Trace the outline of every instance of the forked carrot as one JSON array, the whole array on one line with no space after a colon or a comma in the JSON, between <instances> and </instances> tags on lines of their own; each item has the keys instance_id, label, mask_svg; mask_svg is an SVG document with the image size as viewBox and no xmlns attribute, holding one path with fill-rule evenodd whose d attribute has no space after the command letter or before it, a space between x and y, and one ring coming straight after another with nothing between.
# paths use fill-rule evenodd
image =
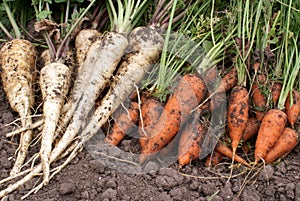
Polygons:
<instances>
[{"instance_id":1,"label":"forked carrot","mask_svg":"<svg viewBox=\"0 0 300 201\"><path fill-rule=\"evenodd\" d=\"M274 161L290 152L298 143L299 141L299 135L295 130L288 127L285 127L283 131L278 140L276 143L266 155L264 159L265 161L265 163L273 163Z\"/></svg>"},{"instance_id":2,"label":"forked carrot","mask_svg":"<svg viewBox=\"0 0 300 201\"><path fill-rule=\"evenodd\" d=\"M125 137L126 133L127 132L133 127L138 120L139 114L139 106L137 102L131 102L130 106L128 110L129 111L123 110L122 111L122 112L116 116L113 127L108 134L105 139L105 142L107 142L113 145L116 145Z\"/></svg>"},{"instance_id":3,"label":"forked carrot","mask_svg":"<svg viewBox=\"0 0 300 201\"><path fill-rule=\"evenodd\" d=\"M249 102L249 98L247 89L241 86L237 86L232 89L230 96L228 110L227 118L228 122L229 135L231 139L231 144L233 152L234 155L244 132L246 128L248 119Z\"/></svg>"},{"instance_id":4,"label":"forked carrot","mask_svg":"<svg viewBox=\"0 0 300 201\"><path fill-rule=\"evenodd\" d=\"M266 114L262 120L258 133L255 146L255 151L254 155L255 159L255 164L257 164L261 159L265 158L265 157L267 153L274 145L280 136L282 132L285 127L287 120L287 116L283 111L276 109L270 109Z\"/></svg>"},{"instance_id":5,"label":"forked carrot","mask_svg":"<svg viewBox=\"0 0 300 201\"><path fill-rule=\"evenodd\" d=\"M181 125L186 121L191 112L200 102L206 94L206 87L204 82L200 78L196 76L191 74L186 74L180 81L176 87L173 94L166 103L164 111L159 120L157 124L153 130L153 137L149 139L148 143L146 145L145 149L141 151L140 162L142 163L152 154L160 150L164 146L176 135L179 130Z\"/></svg>"}]
</instances>

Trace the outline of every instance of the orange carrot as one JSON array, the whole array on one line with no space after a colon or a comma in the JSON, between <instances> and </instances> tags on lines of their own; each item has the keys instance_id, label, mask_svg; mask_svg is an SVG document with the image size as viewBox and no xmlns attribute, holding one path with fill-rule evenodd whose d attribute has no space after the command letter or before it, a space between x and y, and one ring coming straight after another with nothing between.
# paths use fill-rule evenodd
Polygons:
<instances>
[{"instance_id":1,"label":"orange carrot","mask_svg":"<svg viewBox=\"0 0 300 201\"><path fill-rule=\"evenodd\" d=\"M197 119L194 121L189 122L183 130L180 137L178 151L178 160L179 166L180 168L188 164L193 160L197 159L199 157L201 149L200 144L201 140L205 137L206 131L206 130L202 124Z\"/></svg>"},{"instance_id":2,"label":"orange carrot","mask_svg":"<svg viewBox=\"0 0 300 201\"><path fill-rule=\"evenodd\" d=\"M249 99L248 92L246 88L239 86L237 86L232 89L230 96L227 118L228 122L229 135L231 139L231 144L234 155L244 132L246 128L248 117Z\"/></svg>"},{"instance_id":3,"label":"orange carrot","mask_svg":"<svg viewBox=\"0 0 300 201\"><path fill-rule=\"evenodd\" d=\"M248 167L251 167L249 163L247 162L242 158L236 154L227 146L221 143L220 143L216 146L215 150L222 154L223 155L229 158L230 159L234 158L234 161L238 162Z\"/></svg>"},{"instance_id":4,"label":"orange carrot","mask_svg":"<svg viewBox=\"0 0 300 201\"><path fill-rule=\"evenodd\" d=\"M252 67L255 73L255 75L258 71L260 67L260 63L259 62L255 62Z\"/></svg>"},{"instance_id":5,"label":"orange carrot","mask_svg":"<svg viewBox=\"0 0 300 201\"><path fill-rule=\"evenodd\" d=\"M164 111L160 117L158 122L153 130L153 137L149 139L149 140L145 148L141 153L140 160L141 163L145 161L150 155L158 151L170 141L177 133L180 128L180 125L182 125L190 114L191 110L195 108L203 98L206 94L206 90L205 83L200 78L196 76L191 74L186 74L180 81L175 89L173 94L167 102Z\"/></svg>"},{"instance_id":6,"label":"orange carrot","mask_svg":"<svg viewBox=\"0 0 300 201\"><path fill-rule=\"evenodd\" d=\"M277 82L276 82L274 83L273 84L271 89L272 95L272 99L275 106L280 96L281 91L282 87L282 84Z\"/></svg>"},{"instance_id":7,"label":"orange carrot","mask_svg":"<svg viewBox=\"0 0 300 201\"><path fill-rule=\"evenodd\" d=\"M211 67L213 68L210 68L207 70L202 74L201 73L201 77L208 87L209 86L215 84L217 78L218 72L217 68L215 67Z\"/></svg>"},{"instance_id":8,"label":"orange carrot","mask_svg":"<svg viewBox=\"0 0 300 201\"><path fill-rule=\"evenodd\" d=\"M258 133L259 127L259 122L256 118L252 117L250 118L248 118L246 127L244 132L242 136L242 140L245 142L247 141Z\"/></svg>"},{"instance_id":9,"label":"orange carrot","mask_svg":"<svg viewBox=\"0 0 300 201\"><path fill-rule=\"evenodd\" d=\"M113 145L117 145L125 136L129 129L137 122L139 114L139 107L137 102L131 102L130 109L129 107L128 111L123 111L116 117L114 125L110 132L106 137L105 141Z\"/></svg>"},{"instance_id":10,"label":"orange carrot","mask_svg":"<svg viewBox=\"0 0 300 201\"><path fill-rule=\"evenodd\" d=\"M223 155L219 152L215 150L213 153L208 156L207 156L205 164L206 167L214 167L220 163L221 163L223 159Z\"/></svg>"},{"instance_id":11,"label":"orange carrot","mask_svg":"<svg viewBox=\"0 0 300 201\"><path fill-rule=\"evenodd\" d=\"M266 163L271 163L278 159L279 158L287 154L298 144L299 140L299 134L294 130L290 128L286 127L283 131L278 140L276 143L267 154L264 159Z\"/></svg>"},{"instance_id":12,"label":"orange carrot","mask_svg":"<svg viewBox=\"0 0 300 201\"><path fill-rule=\"evenodd\" d=\"M234 66L222 79L220 82L220 83L217 89L216 88L216 92L225 92L233 88L233 87L237 85L238 81L236 68Z\"/></svg>"},{"instance_id":13,"label":"orange carrot","mask_svg":"<svg viewBox=\"0 0 300 201\"><path fill-rule=\"evenodd\" d=\"M256 80L254 82L252 86L252 98L254 106L256 112L256 116L259 121L261 121L265 113L265 111L267 107L267 101L266 97L263 93L260 87L264 85L266 81L266 77L264 75L260 74L256 76Z\"/></svg>"},{"instance_id":14,"label":"orange carrot","mask_svg":"<svg viewBox=\"0 0 300 201\"><path fill-rule=\"evenodd\" d=\"M285 105L286 112L288 121L293 129L294 127L294 125L297 120L300 113L300 93L297 91L293 90L292 93L292 100L293 102L291 106L291 104L290 93L286 100Z\"/></svg>"},{"instance_id":15,"label":"orange carrot","mask_svg":"<svg viewBox=\"0 0 300 201\"><path fill-rule=\"evenodd\" d=\"M139 125L139 133L140 137L139 142L140 142L141 150L143 150L147 142L147 138L150 138L151 136L152 131L155 125L156 125L163 110L163 107L161 102L157 100L153 97L147 97L143 94L141 98L142 103L141 112L142 117L140 118Z\"/></svg>"},{"instance_id":16,"label":"orange carrot","mask_svg":"<svg viewBox=\"0 0 300 201\"><path fill-rule=\"evenodd\" d=\"M274 145L278 139L284 128L287 121L287 116L283 111L276 109L270 109L272 110L268 111L262 120L260 128L258 132L257 138L256 140L254 158L255 156L255 164L257 164L260 160L261 159L265 157L267 153Z\"/></svg>"}]
</instances>

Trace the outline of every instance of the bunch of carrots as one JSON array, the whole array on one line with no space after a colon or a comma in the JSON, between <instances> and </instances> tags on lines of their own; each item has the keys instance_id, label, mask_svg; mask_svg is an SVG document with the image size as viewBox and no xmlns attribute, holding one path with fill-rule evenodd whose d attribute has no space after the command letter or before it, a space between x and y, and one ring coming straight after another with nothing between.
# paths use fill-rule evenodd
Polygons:
<instances>
[{"instance_id":1,"label":"bunch of carrots","mask_svg":"<svg viewBox=\"0 0 300 201\"><path fill-rule=\"evenodd\" d=\"M144 164L153 159L167 146L172 148L163 151L164 153L176 151L180 168L197 159L206 159L206 166L215 166L226 157L251 168L262 163L272 163L292 151L299 141L297 129L300 112L300 92L293 88L295 83L287 79L283 81L270 80L264 74L262 62L248 62L249 55L239 44L245 44L242 29L230 29L227 39L215 38L213 33L204 37L212 36L214 45L208 53L195 58L197 50L203 42L195 40L192 48L184 49L180 44L181 37L170 38L171 31L187 29L198 15L194 15L197 3L175 0L169 1L159 0L149 22L143 26L137 26L143 15L149 8L149 0L108 0L98 6L94 0L79 12L75 9L70 13L70 4L66 4L65 26L54 21L50 11L45 17L44 7L48 12L52 5L45 1L33 2L37 18L35 26L45 41L46 50L40 55L32 43L22 38L9 5L4 1L3 5L14 30L14 36L0 23L1 27L10 40L5 43L0 50L1 78L3 86L12 109L19 114L22 127L7 134L8 137L20 133L18 153L10 177L0 181L1 184L22 176L19 180L0 191L0 198L6 196L37 175L42 173L43 181L28 193L25 197L49 183L51 178L72 160L83 148L85 143L102 129L106 131L104 142L112 146L117 146L125 138L139 138L140 155L138 163ZM37 127L41 129L39 163L34 165L30 170L23 170L29 148ZM217 65L225 48L225 43L234 44L231 39L237 40L236 60L233 65L226 68ZM222 136L210 134L213 125L208 122L221 111L226 112ZM32 112L36 105L33 96L38 95L33 86L38 81L43 105L41 118L32 120ZM254 142L254 157L241 158L241 150L245 151L248 141ZM51 169L51 164L63 158L67 158L55 170ZM209 7L210 3L204 3L197 13ZM188 55L181 61L176 60L179 54ZM150 78L151 82L141 87L141 83ZM104 26L108 20L110 25L108 29ZM208 57L215 59L209 62ZM169 85L163 82L168 79ZM216 27L220 28L221 21ZM83 29L86 22L88 27ZM187 12L192 7L192 12ZM73 49L70 44L75 44ZM294 70L293 74L299 73Z\"/></svg>"}]
</instances>

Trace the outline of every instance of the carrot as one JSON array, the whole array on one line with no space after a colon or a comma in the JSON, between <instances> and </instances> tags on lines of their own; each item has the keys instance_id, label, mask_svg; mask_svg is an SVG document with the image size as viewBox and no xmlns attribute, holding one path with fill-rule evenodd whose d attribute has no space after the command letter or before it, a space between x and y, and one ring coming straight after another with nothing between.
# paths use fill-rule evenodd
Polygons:
<instances>
[{"instance_id":1,"label":"carrot","mask_svg":"<svg viewBox=\"0 0 300 201\"><path fill-rule=\"evenodd\" d=\"M35 48L29 41L21 39L15 39L4 44L0 51L0 55L2 62L2 71L1 76L3 84L4 89L6 93L8 100L12 109L18 113L21 119L22 127L28 127L32 124L31 113L31 107L33 107L34 102L34 98L32 86L35 78L35 68L36 52ZM19 172L27 154L28 148L32 138L32 130L27 130L21 133L20 139L20 143L16 160L14 166L11 171L11 176Z\"/></svg>"},{"instance_id":2,"label":"carrot","mask_svg":"<svg viewBox=\"0 0 300 201\"><path fill-rule=\"evenodd\" d=\"M275 144L266 155L264 158L265 162L268 163L272 163L279 158L287 154L298 144L299 140L299 134L293 129L286 127L283 131L278 140Z\"/></svg>"},{"instance_id":3,"label":"carrot","mask_svg":"<svg viewBox=\"0 0 300 201\"><path fill-rule=\"evenodd\" d=\"M251 167L249 163L247 162L242 158L235 153L227 146L221 143L220 143L216 146L215 150L222 154L223 155L229 158L230 159L234 158L233 159L233 160L242 164L248 167Z\"/></svg>"},{"instance_id":4,"label":"carrot","mask_svg":"<svg viewBox=\"0 0 300 201\"><path fill-rule=\"evenodd\" d=\"M208 87L212 86L212 88L215 83L217 78L218 72L217 68L215 67L211 67L213 68L210 68L207 70L202 74L201 73L201 77L206 84L206 86L209 86L206 88L210 88Z\"/></svg>"},{"instance_id":5,"label":"carrot","mask_svg":"<svg viewBox=\"0 0 300 201\"><path fill-rule=\"evenodd\" d=\"M271 91L272 95L272 99L275 106L276 105L278 100L279 99L282 87L282 84L277 82L274 82L272 85Z\"/></svg>"},{"instance_id":6,"label":"carrot","mask_svg":"<svg viewBox=\"0 0 300 201\"><path fill-rule=\"evenodd\" d=\"M216 88L216 92L225 92L231 89L235 86L236 86L238 82L237 71L235 67L234 67L226 74L225 75L220 82L220 83L217 89Z\"/></svg>"},{"instance_id":7,"label":"carrot","mask_svg":"<svg viewBox=\"0 0 300 201\"><path fill-rule=\"evenodd\" d=\"M204 97L206 93L206 89L205 84L202 80L196 76L191 74L186 74L180 81L176 87L173 94L167 102L165 106L164 111L154 129L153 130L153 137L149 139L144 150L142 150L140 158L140 163L145 162L143 161L149 157L146 155L152 154L158 151L172 139L176 134L179 130L181 125L185 122L190 114L191 110L195 108Z\"/></svg>"},{"instance_id":8,"label":"carrot","mask_svg":"<svg viewBox=\"0 0 300 201\"><path fill-rule=\"evenodd\" d=\"M208 167L214 167L220 163L221 163L223 159L223 155L219 152L215 150L212 154L208 155L205 162L205 166Z\"/></svg>"},{"instance_id":9,"label":"carrot","mask_svg":"<svg viewBox=\"0 0 300 201\"><path fill-rule=\"evenodd\" d=\"M44 123L43 130L41 136L41 144L40 155L43 166L44 174L44 182L47 183L49 182L49 177L50 173L49 162L50 154L52 149L52 145L55 135L54 135L58 121L60 116L60 112L70 87L71 77L71 72L70 68L63 64L58 62L54 62L47 65L42 68L40 78L40 85L42 93L43 99L43 113Z\"/></svg>"},{"instance_id":10,"label":"carrot","mask_svg":"<svg viewBox=\"0 0 300 201\"><path fill-rule=\"evenodd\" d=\"M193 160L197 159L199 157L201 149L200 144L201 140L205 137L206 131L204 127L199 121L197 117L194 117L197 119L194 121L189 122L183 130L180 137L178 151L178 160L179 166L180 168L188 164Z\"/></svg>"},{"instance_id":11,"label":"carrot","mask_svg":"<svg viewBox=\"0 0 300 201\"><path fill-rule=\"evenodd\" d=\"M118 115L116 116L113 127L108 134L105 139L106 142L112 144L112 145L116 145L124 138L126 134L132 126L134 126L137 121L138 121L139 113L139 106L137 102L131 102L130 106L128 110L129 111L124 110Z\"/></svg>"},{"instance_id":12,"label":"carrot","mask_svg":"<svg viewBox=\"0 0 300 201\"><path fill-rule=\"evenodd\" d=\"M147 138L150 138L154 127L157 123L162 113L163 109L162 103L154 98L155 97L147 97L143 94L141 98L142 103L141 110L141 117L139 123L139 141L141 149L142 150L143 150L147 142Z\"/></svg>"},{"instance_id":13,"label":"carrot","mask_svg":"<svg viewBox=\"0 0 300 201\"><path fill-rule=\"evenodd\" d=\"M294 127L294 125L297 120L300 113L300 93L297 91L293 90L292 92L292 96L290 93L288 96L285 103L285 107L287 116L287 119L293 129ZM291 100L291 95L292 97L292 103Z\"/></svg>"},{"instance_id":14,"label":"carrot","mask_svg":"<svg viewBox=\"0 0 300 201\"><path fill-rule=\"evenodd\" d=\"M255 151L254 155L255 159L255 164L257 164L260 160L261 159L265 157L267 153L274 145L278 139L284 128L287 121L287 116L283 111L276 109L270 109L272 110L268 111L262 120L258 133L255 146Z\"/></svg>"},{"instance_id":15,"label":"carrot","mask_svg":"<svg viewBox=\"0 0 300 201\"><path fill-rule=\"evenodd\" d=\"M238 80L237 77L237 73L236 68L232 68L221 80L215 91L216 93L211 97L210 106L210 110L213 111L221 108L226 98L224 94L224 92L226 92L230 90L237 85Z\"/></svg>"},{"instance_id":16,"label":"carrot","mask_svg":"<svg viewBox=\"0 0 300 201\"><path fill-rule=\"evenodd\" d=\"M258 133L259 127L259 122L255 117L251 117L249 118L248 118L245 130L242 136L242 140L245 142L247 141Z\"/></svg>"},{"instance_id":17,"label":"carrot","mask_svg":"<svg viewBox=\"0 0 300 201\"><path fill-rule=\"evenodd\" d=\"M230 96L228 110L227 118L228 122L229 135L231 139L231 145L234 155L236 151L236 150L244 132L246 128L248 119L248 110L249 106L248 105L249 99L248 92L246 88L239 86L237 86L232 89Z\"/></svg>"},{"instance_id":18,"label":"carrot","mask_svg":"<svg viewBox=\"0 0 300 201\"><path fill-rule=\"evenodd\" d=\"M252 66L252 69L254 70L255 76L260 68L260 63L259 62L255 62Z\"/></svg>"},{"instance_id":19,"label":"carrot","mask_svg":"<svg viewBox=\"0 0 300 201\"><path fill-rule=\"evenodd\" d=\"M265 85L266 79L266 78L264 75L260 74L258 75L257 75L255 80L253 84L251 89L252 93L252 98L254 106L256 113L256 118L260 121L261 121L264 115L267 108L267 100L265 94L263 94L261 87Z\"/></svg>"},{"instance_id":20,"label":"carrot","mask_svg":"<svg viewBox=\"0 0 300 201\"><path fill-rule=\"evenodd\" d=\"M259 128L259 121L255 118L257 117L250 117L249 119L248 117L247 125L245 130L242 136L242 138L243 142L247 142L250 139L256 135L257 135ZM250 150L251 146L247 143L243 143L241 148L246 155Z\"/></svg>"}]
</instances>

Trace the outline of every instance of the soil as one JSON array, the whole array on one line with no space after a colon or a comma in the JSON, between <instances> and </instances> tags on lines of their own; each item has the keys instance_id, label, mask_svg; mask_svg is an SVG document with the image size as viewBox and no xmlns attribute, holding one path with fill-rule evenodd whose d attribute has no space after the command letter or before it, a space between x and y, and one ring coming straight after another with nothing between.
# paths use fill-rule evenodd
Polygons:
<instances>
[{"instance_id":1,"label":"soil","mask_svg":"<svg viewBox=\"0 0 300 201\"><path fill-rule=\"evenodd\" d=\"M54 201L123 200L151 200L155 201L184 200L194 200L229 201L234 200L255 201L266 200L270 201L275 200L285 201L292 200L300 201L300 145L298 145L290 154L275 164L266 166L260 171L254 171L247 176L249 171L242 166L234 165L233 177L229 180L226 178L230 171L230 160L226 161L217 167L213 168L205 168L203 160L197 160L179 170L176 162L167 167L161 168L150 173L138 174L126 173L106 166L91 154L90 150L85 149L68 165L59 173L53 177L49 184L25 199L29 201ZM16 113L12 112L7 101L1 85L0 86L0 149L1 157L0 170L1 179L6 178L13 164L14 157L14 153L17 148L17 136L13 138L6 138L5 134L14 128L16 125L4 126L18 117ZM27 183L3 200L7 201L20 200L22 196L29 192L41 179L37 176L35 179ZM37 145L31 147L30 152L31 156L38 151ZM124 149L131 145L126 139L122 144ZM1 184L0 189L3 189L6 185ZM30 166L27 164L24 170ZM148 166L156 165L149 163Z\"/></svg>"}]
</instances>

